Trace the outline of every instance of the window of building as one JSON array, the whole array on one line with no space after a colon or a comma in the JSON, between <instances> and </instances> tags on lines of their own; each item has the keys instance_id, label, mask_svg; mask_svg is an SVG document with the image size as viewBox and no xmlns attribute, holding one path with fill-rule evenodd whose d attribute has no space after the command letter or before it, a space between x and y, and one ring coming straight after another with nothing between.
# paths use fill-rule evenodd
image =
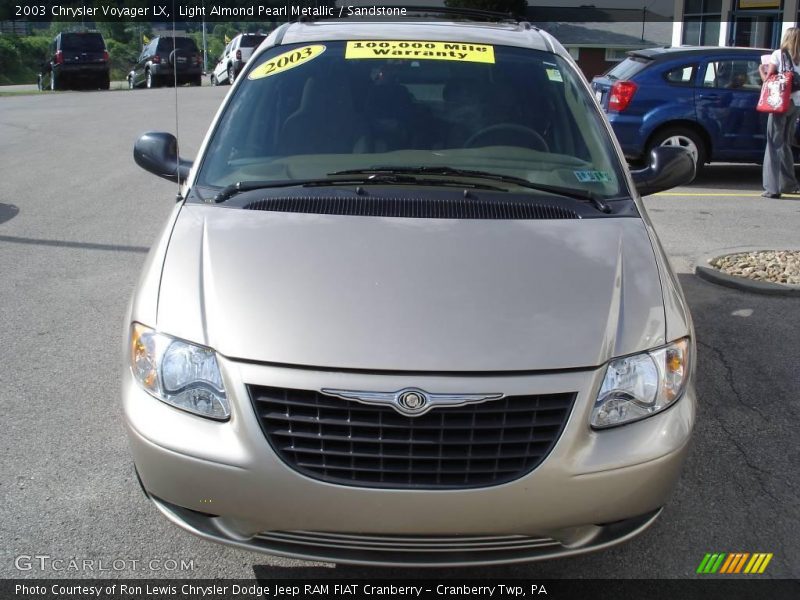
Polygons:
<instances>
[{"instance_id":1,"label":"window of building","mask_svg":"<svg viewBox=\"0 0 800 600\"><path fill-rule=\"evenodd\" d=\"M684 23L682 43L686 45L706 45L715 46L719 44L720 27L722 12L722 0L685 0L684 9Z\"/></svg>"}]
</instances>

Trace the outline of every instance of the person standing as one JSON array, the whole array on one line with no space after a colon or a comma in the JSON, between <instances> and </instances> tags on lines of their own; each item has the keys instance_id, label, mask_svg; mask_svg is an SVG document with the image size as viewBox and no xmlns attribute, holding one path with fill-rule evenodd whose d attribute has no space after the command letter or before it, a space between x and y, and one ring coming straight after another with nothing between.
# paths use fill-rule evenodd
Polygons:
<instances>
[{"instance_id":1,"label":"person standing","mask_svg":"<svg viewBox=\"0 0 800 600\"><path fill-rule=\"evenodd\" d=\"M790 108L783 114L770 113L768 117L765 154L763 164L762 182L764 191L761 195L768 198L780 198L782 193L800 194L800 187L795 173L792 146L796 122L800 112L800 91L796 91L791 94ZM785 31L779 48L772 53L768 64L761 65L760 72L763 80L780 70L793 70L793 78L800 78L800 27L790 27Z\"/></svg>"}]
</instances>

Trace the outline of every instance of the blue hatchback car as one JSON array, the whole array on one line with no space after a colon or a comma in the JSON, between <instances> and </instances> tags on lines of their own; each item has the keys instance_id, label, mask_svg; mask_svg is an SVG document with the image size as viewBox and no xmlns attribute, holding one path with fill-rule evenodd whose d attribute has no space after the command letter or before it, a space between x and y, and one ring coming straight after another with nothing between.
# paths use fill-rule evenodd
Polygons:
<instances>
[{"instance_id":1,"label":"blue hatchback car","mask_svg":"<svg viewBox=\"0 0 800 600\"><path fill-rule=\"evenodd\" d=\"M645 49L628 53L628 57L602 76L594 78L592 84L596 97L605 111L626 156L633 163L642 162L652 148L661 145L679 145L689 150L696 162L698 169L707 162L762 162L764 153L767 115L755 110L762 83L758 71L762 55L772 53L766 49L727 47L678 47Z\"/></svg>"}]
</instances>

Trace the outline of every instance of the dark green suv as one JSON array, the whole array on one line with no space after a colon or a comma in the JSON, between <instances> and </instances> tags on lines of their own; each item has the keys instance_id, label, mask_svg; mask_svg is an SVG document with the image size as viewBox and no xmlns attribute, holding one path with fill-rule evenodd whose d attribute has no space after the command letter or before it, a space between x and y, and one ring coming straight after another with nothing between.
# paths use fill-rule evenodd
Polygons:
<instances>
[{"instance_id":1,"label":"dark green suv","mask_svg":"<svg viewBox=\"0 0 800 600\"><path fill-rule=\"evenodd\" d=\"M48 89L54 90L69 89L110 89L110 60L104 39L99 32L60 32L50 44L48 61L43 64L38 79L39 90Z\"/></svg>"}]
</instances>

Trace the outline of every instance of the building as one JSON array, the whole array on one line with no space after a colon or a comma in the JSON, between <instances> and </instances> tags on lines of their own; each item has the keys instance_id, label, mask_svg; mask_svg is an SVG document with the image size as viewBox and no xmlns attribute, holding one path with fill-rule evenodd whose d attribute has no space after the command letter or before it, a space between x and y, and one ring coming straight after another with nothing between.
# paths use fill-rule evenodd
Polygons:
<instances>
[{"instance_id":1,"label":"building","mask_svg":"<svg viewBox=\"0 0 800 600\"><path fill-rule=\"evenodd\" d=\"M800 0L675 0L672 45L744 46L751 47L774 48L778 46L783 33L786 28L797 25Z\"/></svg>"},{"instance_id":2,"label":"building","mask_svg":"<svg viewBox=\"0 0 800 600\"><path fill-rule=\"evenodd\" d=\"M623 59L628 51L657 46L669 46L672 40L673 26L671 19L642 9L630 9L598 8L594 6L568 7L529 7L526 15L531 22L555 36L568 50L588 79L605 72Z\"/></svg>"}]
</instances>

